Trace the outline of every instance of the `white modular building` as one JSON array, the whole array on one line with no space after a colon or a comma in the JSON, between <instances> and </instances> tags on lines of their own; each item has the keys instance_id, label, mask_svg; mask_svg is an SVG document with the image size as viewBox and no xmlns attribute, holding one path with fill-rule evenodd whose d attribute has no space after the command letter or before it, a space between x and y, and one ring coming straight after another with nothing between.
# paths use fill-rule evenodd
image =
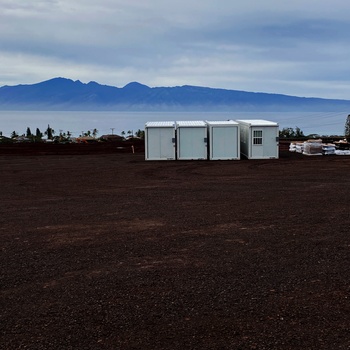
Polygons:
<instances>
[{"instance_id":1,"label":"white modular building","mask_svg":"<svg viewBox=\"0 0 350 350\"><path fill-rule=\"evenodd\" d=\"M240 141L239 124L234 121L231 120L227 121L207 121L208 131L208 156L209 160L236 160L240 159Z\"/></svg>"},{"instance_id":2,"label":"white modular building","mask_svg":"<svg viewBox=\"0 0 350 350\"><path fill-rule=\"evenodd\" d=\"M271 121L256 119L258 120L236 120L240 126L240 148L241 154L249 159L275 159L279 158L279 124Z\"/></svg>"},{"instance_id":3,"label":"white modular building","mask_svg":"<svg viewBox=\"0 0 350 350\"><path fill-rule=\"evenodd\" d=\"M207 124L203 121L178 121L176 124L176 128L177 160L202 160L207 159Z\"/></svg>"},{"instance_id":4,"label":"white modular building","mask_svg":"<svg viewBox=\"0 0 350 350\"><path fill-rule=\"evenodd\" d=\"M176 160L175 133L175 122L169 121L160 121L158 122L147 122L145 125L145 160Z\"/></svg>"}]
</instances>

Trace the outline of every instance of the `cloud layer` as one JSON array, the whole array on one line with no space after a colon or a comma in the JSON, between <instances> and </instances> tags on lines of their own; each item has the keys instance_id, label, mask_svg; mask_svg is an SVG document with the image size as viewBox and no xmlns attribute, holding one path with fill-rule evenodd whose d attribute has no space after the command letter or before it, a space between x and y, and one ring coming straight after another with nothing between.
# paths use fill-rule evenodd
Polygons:
<instances>
[{"instance_id":1,"label":"cloud layer","mask_svg":"<svg viewBox=\"0 0 350 350\"><path fill-rule=\"evenodd\" d=\"M92 80L100 83L121 87L133 80L151 86L197 85L242 90L281 93L292 95L350 99L350 70L348 62L350 55L349 23L347 17L350 10L350 4L343 1L305 0L285 3L277 0L258 1L206 0L199 1L137 0L77 0L73 2L66 0L35 0L26 4L20 0L0 0L0 63L3 68L0 72L0 85L30 84L59 76L87 82Z\"/></svg>"}]
</instances>

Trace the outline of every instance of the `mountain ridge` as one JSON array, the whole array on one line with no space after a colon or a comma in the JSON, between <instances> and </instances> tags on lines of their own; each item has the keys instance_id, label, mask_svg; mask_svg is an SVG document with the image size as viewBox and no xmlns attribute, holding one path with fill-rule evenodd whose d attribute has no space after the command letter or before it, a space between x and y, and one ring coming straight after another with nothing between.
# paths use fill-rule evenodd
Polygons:
<instances>
[{"instance_id":1,"label":"mountain ridge","mask_svg":"<svg viewBox=\"0 0 350 350\"><path fill-rule=\"evenodd\" d=\"M336 99L329 99L314 97L302 97L273 93L253 92L187 85L170 87L150 87L135 81L131 82L120 88L108 85L102 85L94 81L83 83L79 80L74 81L63 77L58 77L33 84L22 84L13 86L5 85L0 88L0 110L91 110L142 111L254 111L341 111L350 109L350 100Z\"/></svg>"}]
</instances>

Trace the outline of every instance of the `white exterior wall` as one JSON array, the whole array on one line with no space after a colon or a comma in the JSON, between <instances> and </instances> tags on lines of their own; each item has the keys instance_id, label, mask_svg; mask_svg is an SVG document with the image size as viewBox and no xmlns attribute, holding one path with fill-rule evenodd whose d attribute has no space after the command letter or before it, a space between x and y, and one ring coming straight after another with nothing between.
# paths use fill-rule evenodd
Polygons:
<instances>
[{"instance_id":1,"label":"white exterior wall","mask_svg":"<svg viewBox=\"0 0 350 350\"><path fill-rule=\"evenodd\" d=\"M176 160L175 135L175 122L147 122L145 125L145 160Z\"/></svg>"},{"instance_id":2,"label":"white exterior wall","mask_svg":"<svg viewBox=\"0 0 350 350\"><path fill-rule=\"evenodd\" d=\"M240 132L241 154L250 159L275 159L279 158L279 127L277 123L264 120L236 120L240 125Z\"/></svg>"},{"instance_id":3,"label":"white exterior wall","mask_svg":"<svg viewBox=\"0 0 350 350\"><path fill-rule=\"evenodd\" d=\"M177 160L202 160L207 159L207 124L203 121L180 121L176 123L177 147Z\"/></svg>"},{"instance_id":4,"label":"white exterior wall","mask_svg":"<svg viewBox=\"0 0 350 350\"><path fill-rule=\"evenodd\" d=\"M208 137L209 149L208 156L210 160L236 160L240 159L240 135L239 130L240 128L238 123L233 121L207 121L208 129Z\"/></svg>"}]
</instances>

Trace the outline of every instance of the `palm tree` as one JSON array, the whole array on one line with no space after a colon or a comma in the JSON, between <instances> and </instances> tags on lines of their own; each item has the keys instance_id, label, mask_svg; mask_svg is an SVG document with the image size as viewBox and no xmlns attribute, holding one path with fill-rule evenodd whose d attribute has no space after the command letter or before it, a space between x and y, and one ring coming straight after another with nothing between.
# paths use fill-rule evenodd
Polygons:
<instances>
[{"instance_id":1,"label":"palm tree","mask_svg":"<svg viewBox=\"0 0 350 350\"><path fill-rule=\"evenodd\" d=\"M138 129L135 133L136 136L140 138L144 138L144 131L140 129Z\"/></svg>"},{"instance_id":2,"label":"palm tree","mask_svg":"<svg viewBox=\"0 0 350 350\"><path fill-rule=\"evenodd\" d=\"M36 128L36 133L35 137L37 141L38 139L38 141L42 139L43 134L41 132L39 128Z\"/></svg>"},{"instance_id":3,"label":"palm tree","mask_svg":"<svg viewBox=\"0 0 350 350\"><path fill-rule=\"evenodd\" d=\"M95 127L92 132L92 135L95 139L98 133L98 131Z\"/></svg>"},{"instance_id":4,"label":"palm tree","mask_svg":"<svg viewBox=\"0 0 350 350\"><path fill-rule=\"evenodd\" d=\"M51 125L48 125L47 129L44 134L48 136L46 137L51 140L53 138L53 134L56 132L49 126Z\"/></svg>"},{"instance_id":5,"label":"palm tree","mask_svg":"<svg viewBox=\"0 0 350 350\"><path fill-rule=\"evenodd\" d=\"M17 137L18 137L18 133L15 131L14 130L11 134L11 138L13 139Z\"/></svg>"},{"instance_id":6,"label":"palm tree","mask_svg":"<svg viewBox=\"0 0 350 350\"><path fill-rule=\"evenodd\" d=\"M32 136L32 135L31 131L29 127L27 127L26 136L27 138L28 136L28 138Z\"/></svg>"}]
</instances>

